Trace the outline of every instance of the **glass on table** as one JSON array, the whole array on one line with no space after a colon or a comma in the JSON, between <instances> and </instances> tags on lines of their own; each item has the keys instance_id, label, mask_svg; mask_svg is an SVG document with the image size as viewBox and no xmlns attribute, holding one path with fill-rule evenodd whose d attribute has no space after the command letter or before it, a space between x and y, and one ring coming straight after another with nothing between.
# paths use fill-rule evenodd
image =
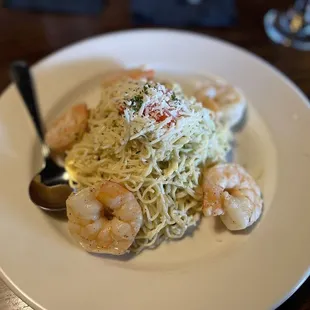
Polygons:
<instances>
[{"instance_id":1,"label":"glass on table","mask_svg":"<svg viewBox=\"0 0 310 310\"><path fill-rule=\"evenodd\" d=\"M290 7L287 11L281 12L277 10L273 9L269 10L266 14L264 18L264 22L265 30L270 39L274 42L286 46L295 48L301 50L310 50L310 0L296 0L292 7Z\"/></svg>"}]
</instances>

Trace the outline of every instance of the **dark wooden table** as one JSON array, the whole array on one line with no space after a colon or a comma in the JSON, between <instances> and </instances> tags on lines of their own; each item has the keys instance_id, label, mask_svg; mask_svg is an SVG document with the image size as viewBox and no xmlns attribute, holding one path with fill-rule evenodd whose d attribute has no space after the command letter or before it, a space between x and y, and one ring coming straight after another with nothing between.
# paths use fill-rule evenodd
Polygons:
<instances>
[{"instance_id":1,"label":"dark wooden table","mask_svg":"<svg viewBox=\"0 0 310 310\"><path fill-rule=\"evenodd\" d=\"M9 84L8 70L9 64L15 59L25 59L31 64L62 47L82 39L95 35L115 30L132 28L133 26L130 20L128 0L111 0L108 8L99 16L94 17L84 16L72 16L56 14L45 14L10 11L6 9L0 9L0 92ZM190 29L202 33L221 38L243 47L262 57L274 65L288 76L310 97L310 52L302 52L280 46L275 45L269 41L265 34L262 23L262 18L269 8L287 8L294 0L238 0L239 21L236 25L226 29ZM278 310L310 310L310 278L304 285L287 301ZM31 309L10 291L0 279L0 310L6 310Z\"/></svg>"}]
</instances>

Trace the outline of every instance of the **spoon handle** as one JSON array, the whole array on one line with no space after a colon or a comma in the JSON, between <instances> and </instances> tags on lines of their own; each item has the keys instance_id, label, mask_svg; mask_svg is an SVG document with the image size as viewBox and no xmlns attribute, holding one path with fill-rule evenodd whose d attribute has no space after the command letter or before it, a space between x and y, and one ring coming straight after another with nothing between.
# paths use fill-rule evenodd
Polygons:
<instances>
[{"instance_id":1,"label":"spoon handle","mask_svg":"<svg viewBox=\"0 0 310 310\"><path fill-rule=\"evenodd\" d=\"M16 85L24 102L33 121L38 135L44 144L44 132L41 120L41 118L34 87L33 84L31 73L28 66L26 62L22 61L16 61L11 64L10 71L12 81L15 82Z\"/></svg>"}]
</instances>

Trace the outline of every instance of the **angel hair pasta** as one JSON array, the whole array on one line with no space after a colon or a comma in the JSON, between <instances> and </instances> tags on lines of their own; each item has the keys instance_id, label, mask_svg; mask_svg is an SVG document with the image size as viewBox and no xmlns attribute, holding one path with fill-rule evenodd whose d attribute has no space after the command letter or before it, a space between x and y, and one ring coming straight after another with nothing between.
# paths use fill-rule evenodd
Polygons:
<instances>
[{"instance_id":1,"label":"angel hair pasta","mask_svg":"<svg viewBox=\"0 0 310 310\"><path fill-rule=\"evenodd\" d=\"M193 97L187 98L178 84L165 84L143 79L137 80L124 78L107 86L103 86L101 100L98 106L90 111L87 130L80 142L76 143L67 154L65 166L70 176L71 185L78 189L94 184L103 180L110 180L121 184L133 193L141 207L143 215L143 224L130 249L137 252L147 247L154 247L166 239L177 239L183 236L188 227L195 225L200 217L202 205L202 198L199 189L199 182L202 168L205 164L224 159L229 147L229 131L215 122L211 111L206 109Z\"/></svg>"}]
</instances>

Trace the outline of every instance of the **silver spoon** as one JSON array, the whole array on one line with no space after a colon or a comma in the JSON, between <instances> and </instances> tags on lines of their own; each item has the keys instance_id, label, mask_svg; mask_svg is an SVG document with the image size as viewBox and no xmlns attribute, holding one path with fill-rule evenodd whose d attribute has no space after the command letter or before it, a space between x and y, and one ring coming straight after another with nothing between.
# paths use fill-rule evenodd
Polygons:
<instances>
[{"instance_id":1,"label":"silver spoon","mask_svg":"<svg viewBox=\"0 0 310 310\"><path fill-rule=\"evenodd\" d=\"M72 191L72 190L68 184L68 178L64 168L57 164L51 156L51 151L44 141L44 128L41 121L40 113L37 101L30 71L27 64L22 61L17 61L12 64L10 70L12 80L16 85L28 111L32 119L38 135L41 141L42 149L42 154L44 158L42 170L32 178L29 188L29 194L32 201L43 210L48 211L62 211L66 210L66 200Z\"/></svg>"}]
</instances>

